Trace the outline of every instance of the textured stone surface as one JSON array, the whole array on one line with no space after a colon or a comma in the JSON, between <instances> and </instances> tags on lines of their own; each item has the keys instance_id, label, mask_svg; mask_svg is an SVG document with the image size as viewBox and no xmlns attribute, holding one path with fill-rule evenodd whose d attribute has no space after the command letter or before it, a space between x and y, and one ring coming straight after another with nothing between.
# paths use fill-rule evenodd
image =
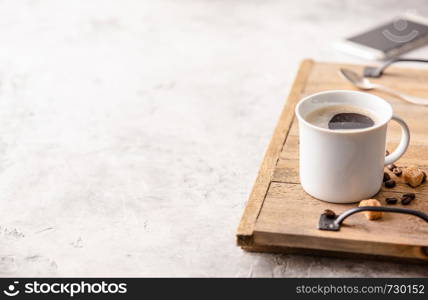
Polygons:
<instances>
[{"instance_id":1,"label":"textured stone surface","mask_svg":"<svg viewBox=\"0 0 428 300\"><path fill-rule=\"evenodd\" d=\"M248 254L235 247L234 233L267 145L300 60L307 57L323 60L359 61L334 51L331 44L343 37L411 8L428 15L426 2L416 1L310 1L149 1L10 1L0 2L0 221L0 276L367 276L428 276L427 266L356 260L348 260L292 255ZM415 55L426 55L426 48L417 51Z\"/></svg>"}]
</instances>

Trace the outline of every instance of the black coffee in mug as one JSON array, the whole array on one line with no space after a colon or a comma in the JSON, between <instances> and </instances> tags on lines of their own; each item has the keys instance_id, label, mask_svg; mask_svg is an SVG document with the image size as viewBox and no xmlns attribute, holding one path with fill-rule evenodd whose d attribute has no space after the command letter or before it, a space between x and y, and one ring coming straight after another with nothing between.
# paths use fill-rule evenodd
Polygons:
<instances>
[{"instance_id":1,"label":"black coffee in mug","mask_svg":"<svg viewBox=\"0 0 428 300\"><path fill-rule=\"evenodd\" d=\"M336 130L343 130L362 129L371 127L375 125L376 119L370 111L357 107L346 105L331 105L313 111L307 115L305 119L310 123L316 126L327 129Z\"/></svg>"}]
</instances>

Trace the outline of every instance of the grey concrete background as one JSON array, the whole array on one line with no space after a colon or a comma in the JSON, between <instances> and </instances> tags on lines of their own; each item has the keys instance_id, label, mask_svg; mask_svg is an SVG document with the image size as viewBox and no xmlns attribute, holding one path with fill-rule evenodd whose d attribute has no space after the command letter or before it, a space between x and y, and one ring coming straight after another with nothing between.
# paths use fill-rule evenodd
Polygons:
<instances>
[{"instance_id":1,"label":"grey concrete background","mask_svg":"<svg viewBox=\"0 0 428 300\"><path fill-rule=\"evenodd\" d=\"M301 59L311 57L320 60L354 62L362 61L336 52L331 45L339 39L410 9L428 15L428 1L258 1L254 0L110 1L10 1L0 1L0 192L0 276L297 276L428 276L427 266L360 260L349 260L292 255L248 254L236 247L234 234L268 142ZM427 56L427 48L416 51L414 55Z\"/></svg>"}]
</instances>

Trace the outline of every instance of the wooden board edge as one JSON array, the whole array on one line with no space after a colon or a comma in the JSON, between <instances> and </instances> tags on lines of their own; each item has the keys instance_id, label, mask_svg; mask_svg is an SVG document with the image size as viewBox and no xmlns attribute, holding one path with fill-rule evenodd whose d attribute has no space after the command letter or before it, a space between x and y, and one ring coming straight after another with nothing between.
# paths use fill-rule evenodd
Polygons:
<instances>
[{"instance_id":1,"label":"wooden board edge","mask_svg":"<svg viewBox=\"0 0 428 300\"><path fill-rule=\"evenodd\" d=\"M353 253L347 252L341 252L329 250L310 249L281 246L264 245L254 244L250 245L252 246L242 246L241 248L245 251L249 252L262 253L269 253L291 255L298 255L319 256L340 259L349 259L355 261L355 259L382 261L402 263L405 262L415 264L419 264L428 265L428 260L407 258L400 258L388 256L373 255Z\"/></svg>"},{"instance_id":2,"label":"wooden board edge","mask_svg":"<svg viewBox=\"0 0 428 300\"><path fill-rule=\"evenodd\" d=\"M263 204L273 173L275 167L287 136L294 116L293 112L290 113L304 88L312 68L314 61L310 59L304 59L301 63L285 105L281 113L275 130L264 156L262 164L259 170L258 175L248 200L243 214L237 230L237 242L238 246L247 246L252 244L252 236L256 221Z\"/></svg>"},{"instance_id":3,"label":"wooden board edge","mask_svg":"<svg viewBox=\"0 0 428 300\"><path fill-rule=\"evenodd\" d=\"M323 237L305 236L289 234L283 234L260 231L255 230L253 234L254 238L254 244L281 247L303 249L316 252L321 251L340 253L339 257L348 254L374 256L383 256L397 259L398 260L415 260L428 262L428 246L415 244L413 245L407 244L389 243L373 241L370 242L350 239L345 240L332 237Z\"/></svg>"}]
</instances>

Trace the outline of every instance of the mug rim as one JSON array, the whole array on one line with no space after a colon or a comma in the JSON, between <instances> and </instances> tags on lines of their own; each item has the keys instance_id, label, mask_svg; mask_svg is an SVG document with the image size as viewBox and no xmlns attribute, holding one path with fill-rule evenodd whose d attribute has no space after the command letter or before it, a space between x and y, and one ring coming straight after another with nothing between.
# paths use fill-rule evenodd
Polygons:
<instances>
[{"instance_id":1,"label":"mug rim","mask_svg":"<svg viewBox=\"0 0 428 300\"><path fill-rule=\"evenodd\" d=\"M312 128L316 130L332 134L346 134L361 133L370 131L375 130L387 124L392 118L393 112L391 104L382 98L376 95L364 92L359 91L347 90L328 90L326 91L318 92L307 96L301 99L297 104L295 108L295 114L299 121ZM316 126L305 120L305 118L301 115L299 110L302 104L312 98L327 94L339 94L341 93L354 94L364 96L366 97L369 96L382 102L389 107L389 116L382 122L380 122L374 126L366 128L357 129L337 130L333 130Z\"/></svg>"}]
</instances>

